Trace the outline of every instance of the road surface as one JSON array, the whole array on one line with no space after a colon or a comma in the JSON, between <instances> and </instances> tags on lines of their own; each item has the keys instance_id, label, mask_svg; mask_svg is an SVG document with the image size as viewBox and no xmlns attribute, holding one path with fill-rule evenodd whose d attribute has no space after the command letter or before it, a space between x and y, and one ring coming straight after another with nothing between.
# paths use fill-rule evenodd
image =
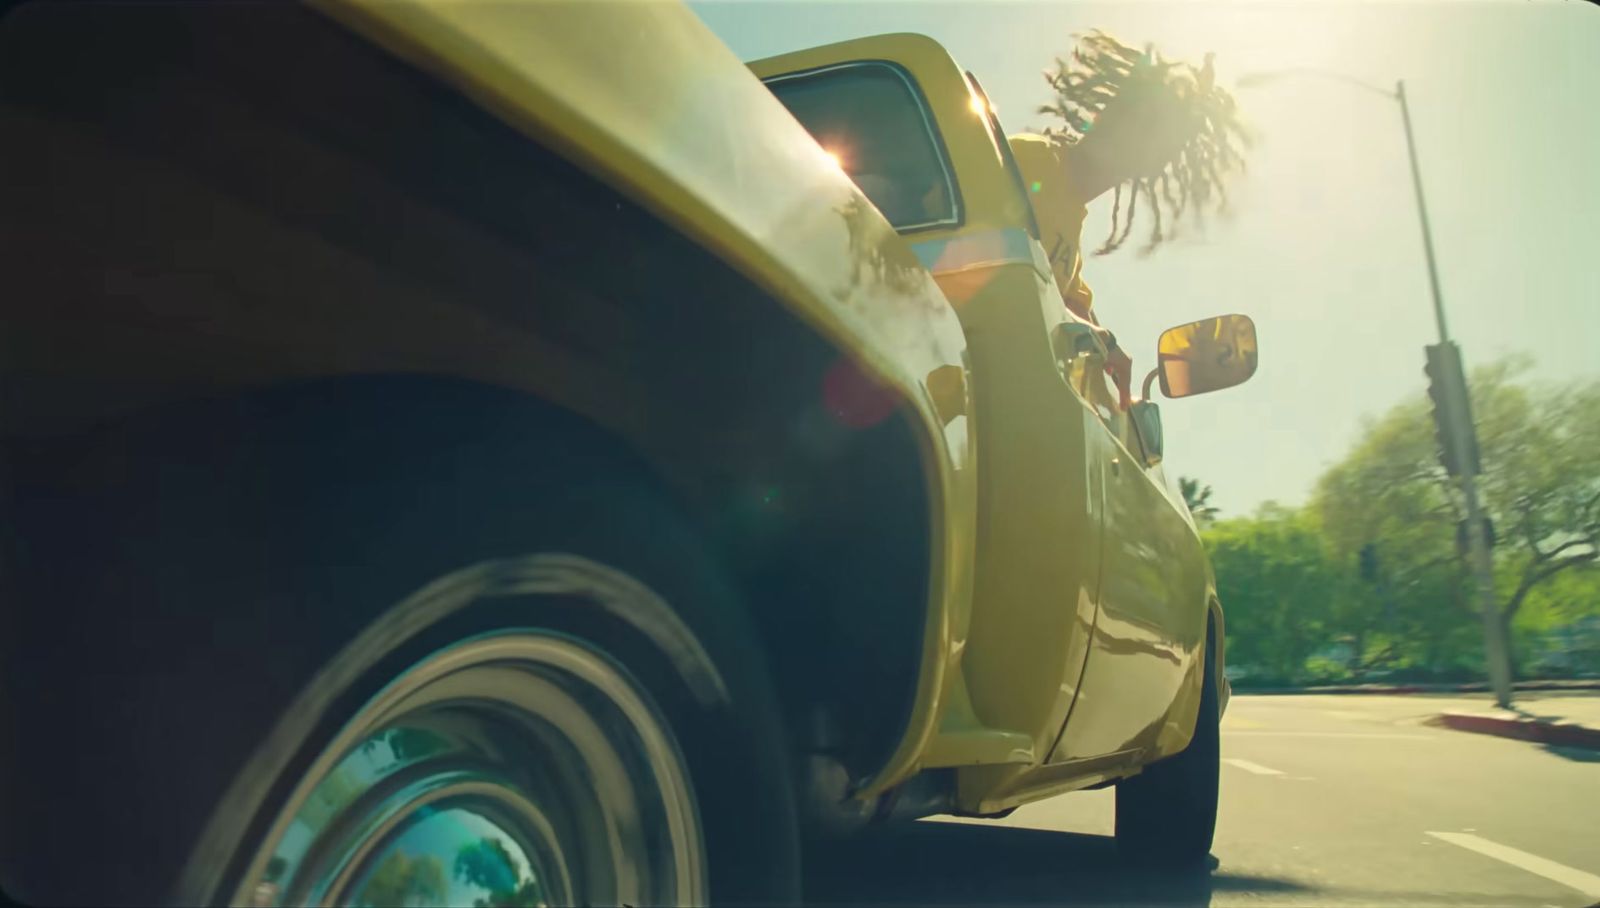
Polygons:
<instances>
[{"instance_id":1,"label":"road surface","mask_svg":"<svg viewBox=\"0 0 1600 908\"><path fill-rule=\"evenodd\" d=\"M823 904L920 905L1060 905L1363 906L1589 906L1600 903L1600 752L1567 749L1430 727L1421 720L1446 708L1482 708L1481 699L1423 696L1235 696L1223 723L1221 801L1213 871L1160 876L1119 865L1111 839L1114 795L1110 790L1069 795L1020 809L1003 821L932 820L872 834L849 846L829 848L807 857L807 901Z\"/></svg>"}]
</instances>

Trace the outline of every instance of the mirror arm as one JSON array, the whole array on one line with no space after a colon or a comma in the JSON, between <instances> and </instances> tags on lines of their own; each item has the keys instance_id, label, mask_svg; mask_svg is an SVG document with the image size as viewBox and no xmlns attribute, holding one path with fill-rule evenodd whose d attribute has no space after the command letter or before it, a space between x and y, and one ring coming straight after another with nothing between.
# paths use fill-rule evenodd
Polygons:
<instances>
[{"instance_id":1,"label":"mirror arm","mask_svg":"<svg viewBox=\"0 0 1600 908\"><path fill-rule=\"evenodd\" d=\"M1151 370L1144 379L1140 394L1141 399L1149 401L1152 385L1160 372L1159 367Z\"/></svg>"}]
</instances>

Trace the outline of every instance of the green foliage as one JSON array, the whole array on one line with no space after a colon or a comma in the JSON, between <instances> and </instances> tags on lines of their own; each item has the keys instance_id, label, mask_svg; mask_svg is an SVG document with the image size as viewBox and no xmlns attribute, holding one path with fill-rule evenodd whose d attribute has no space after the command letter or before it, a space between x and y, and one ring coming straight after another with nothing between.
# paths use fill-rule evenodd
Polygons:
<instances>
[{"instance_id":1,"label":"green foliage","mask_svg":"<svg viewBox=\"0 0 1600 908\"><path fill-rule=\"evenodd\" d=\"M382 908L386 906L413 906L441 904L447 895L447 883L442 861L433 855L414 855L397 849L389 854L366 882L356 902L360 904Z\"/></svg>"},{"instance_id":2,"label":"green foliage","mask_svg":"<svg viewBox=\"0 0 1600 908\"><path fill-rule=\"evenodd\" d=\"M1220 510L1209 503L1214 491L1210 485L1202 485L1198 479L1186 477L1179 477L1179 486L1181 494L1197 525L1206 526L1214 522L1220 514Z\"/></svg>"},{"instance_id":3,"label":"green foliage","mask_svg":"<svg viewBox=\"0 0 1600 908\"><path fill-rule=\"evenodd\" d=\"M474 908L530 908L543 904L542 889L535 880L522 878L521 862L514 857L503 841L497 838L484 837L460 848L455 859L453 870L456 877L489 892L488 897L474 900Z\"/></svg>"},{"instance_id":4,"label":"green foliage","mask_svg":"<svg viewBox=\"0 0 1600 908\"><path fill-rule=\"evenodd\" d=\"M1552 677L1600 673L1600 608L1600 569L1584 566L1559 573L1535 588L1513 620L1512 627L1514 643L1531 673Z\"/></svg>"},{"instance_id":5,"label":"green foliage","mask_svg":"<svg viewBox=\"0 0 1600 908\"><path fill-rule=\"evenodd\" d=\"M1482 627L1465 564L1457 547L1457 525L1464 515L1458 488L1439 465L1426 398L1418 394L1369 423L1352 449L1319 479L1310 503L1302 509L1267 508L1253 517L1220 522L1206 531L1228 620L1230 664L1255 666L1285 680L1326 679L1384 672L1414 678L1458 678L1482 672ZM1483 502L1497 529L1494 565L1499 615L1510 635L1517 670L1600 671L1600 645L1572 628L1600 624L1600 420L1600 381L1552 389L1520 382L1528 361L1513 357L1473 371L1471 387L1484 471L1479 480Z\"/></svg>"},{"instance_id":6,"label":"green foliage","mask_svg":"<svg viewBox=\"0 0 1600 908\"><path fill-rule=\"evenodd\" d=\"M485 837L462 847L455 858L453 871L457 877L480 888L492 891L515 888L518 863L500 839Z\"/></svg>"},{"instance_id":7,"label":"green foliage","mask_svg":"<svg viewBox=\"0 0 1600 908\"><path fill-rule=\"evenodd\" d=\"M1203 535L1217 576L1218 593L1226 609L1229 662L1234 665L1249 665L1276 678L1292 681L1304 680L1307 659L1330 640L1345 578L1332 559L1308 513L1268 505L1252 517L1219 521Z\"/></svg>"}]
</instances>

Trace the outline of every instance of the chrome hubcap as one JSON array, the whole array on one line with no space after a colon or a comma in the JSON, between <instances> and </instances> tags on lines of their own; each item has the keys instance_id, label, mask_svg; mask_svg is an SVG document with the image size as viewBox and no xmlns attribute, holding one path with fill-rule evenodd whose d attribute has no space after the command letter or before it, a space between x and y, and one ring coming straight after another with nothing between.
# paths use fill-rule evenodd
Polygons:
<instances>
[{"instance_id":1,"label":"chrome hubcap","mask_svg":"<svg viewBox=\"0 0 1600 908\"><path fill-rule=\"evenodd\" d=\"M531 631L484 636L449 647L413 666L370 701L324 751L278 816L235 896L233 903L260 906L316 904L391 906L453 905L516 906L595 904L698 904L707 901L702 837L688 773L664 718L623 671L584 643L570 638Z\"/></svg>"}]
</instances>

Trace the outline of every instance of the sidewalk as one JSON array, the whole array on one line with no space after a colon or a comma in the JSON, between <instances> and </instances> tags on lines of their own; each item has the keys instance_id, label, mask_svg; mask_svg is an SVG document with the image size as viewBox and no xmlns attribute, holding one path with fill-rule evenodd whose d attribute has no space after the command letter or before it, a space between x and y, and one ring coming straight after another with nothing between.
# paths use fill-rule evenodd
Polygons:
<instances>
[{"instance_id":1,"label":"sidewalk","mask_svg":"<svg viewBox=\"0 0 1600 908\"><path fill-rule=\"evenodd\" d=\"M1518 739L1550 745L1600 750L1600 695L1571 694L1533 695L1514 699L1511 710L1501 710L1488 703L1484 709L1452 709L1441 712L1429 719L1427 724L1458 730Z\"/></svg>"},{"instance_id":2,"label":"sidewalk","mask_svg":"<svg viewBox=\"0 0 1600 908\"><path fill-rule=\"evenodd\" d=\"M1404 683L1380 682L1299 687L1251 687L1247 680L1232 681L1233 692L1248 695L1298 695L1351 694L1396 695L1426 693L1434 694L1488 692L1488 683ZM1600 679L1546 680L1522 681L1514 683L1514 691L1600 691Z\"/></svg>"},{"instance_id":3,"label":"sidewalk","mask_svg":"<svg viewBox=\"0 0 1600 908\"><path fill-rule=\"evenodd\" d=\"M1510 710L1499 710L1489 692L1453 686L1408 687L1375 685L1264 691L1234 690L1235 698L1260 698L1263 705L1292 692L1304 706L1326 710L1358 711L1373 721L1429 726L1519 739L1557 747L1570 747L1600 751L1600 689L1568 686L1536 689L1518 684Z\"/></svg>"}]
</instances>

